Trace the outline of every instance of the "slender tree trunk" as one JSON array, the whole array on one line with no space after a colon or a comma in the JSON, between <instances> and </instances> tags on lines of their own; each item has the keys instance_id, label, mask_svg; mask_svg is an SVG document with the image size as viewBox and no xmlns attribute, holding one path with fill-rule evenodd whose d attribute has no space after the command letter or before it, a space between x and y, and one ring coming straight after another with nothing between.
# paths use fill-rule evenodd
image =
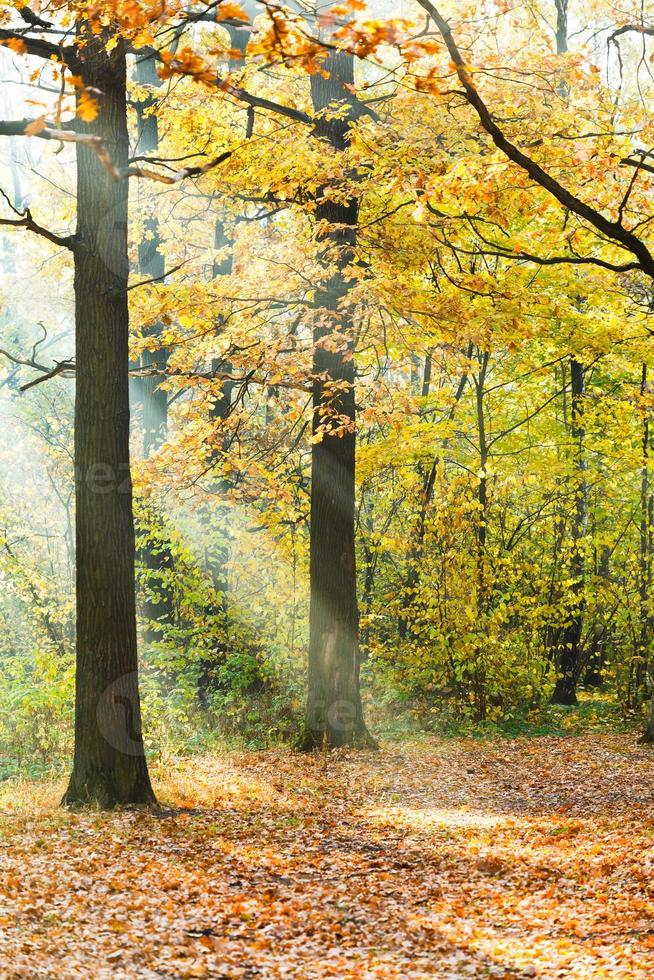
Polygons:
<instances>
[{"instance_id":1,"label":"slender tree trunk","mask_svg":"<svg viewBox=\"0 0 654 980\"><path fill-rule=\"evenodd\" d=\"M302 746L307 749L318 746L375 745L365 726L359 685L360 663L355 540L355 453L356 435L354 343L347 299L351 284L346 271L354 258L359 208L358 199L353 197L341 203L322 197L328 189L321 189L315 217L329 229L321 235L329 274L316 290L316 304L321 310L320 322L314 329L313 431L310 536L310 626L307 716ZM314 110L320 113L333 103L343 104L354 79L353 56L338 51L325 63L330 77L312 76L311 87ZM316 124L316 134L340 152L349 146L349 128L353 118L326 119L323 114Z\"/></svg>"},{"instance_id":2,"label":"slender tree trunk","mask_svg":"<svg viewBox=\"0 0 654 980\"><path fill-rule=\"evenodd\" d=\"M585 449L585 432L581 421L583 417L584 368L575 358L571 358L571 430L575 448L575 465L578 481L575 491L575 509L571 531L572 544L571 575L574 580L572 589L575 600L575 605L569 622L564 628L557 658L558 675L551 701L555 704L572 705L577 703L576 687L581 667L581 643L583 627L584 557L579 543L586 530L588 508ZM556 54L568 53L568 0L555 0L557 18L556 25ZM564 98L568 92L567 84L562 80L558 87L560 95Z\"/></svg>"},{"instance_id":3,"label":"slender tree trunk","mask_svg":"<svg viewBox=\"0 0 654 980\"><path fill-rule=\"evenodd\" d=\"M650 608L650 594L652 586L652 547L654 543L654 496L651 491L650 480L650 426L649 409L644 404L643 411L641 501L639 593L640 601L640 656L642 657L643 675L637 682L636 694L646 675L649 675L650 693L651 698L648 717L642 739L646 743L654 743L654 663L651 656L650 648L652 624L652 616ZM641 398L647 394L647 365L643 363L641 378Z\"/></svg>"},{"instance_id":4,"label":"slender tree trunk","mask_svg":"<svg viewBox=\"0 0 654 980\"><path fill-rule=\"evenodd\" d=\"M167 529L156 504L142 502L142 513L139 529L145 540L140 550L140 558L145 571L145 585L142 611L145 621L145 641L150 642L161 639L165 626L172 623L174 614L174 602L169 580L173 564ZM143 377L139 380L143 425L143 454L146 459L157 451L166 440L168 427L168 392L161 386L162 374L168 366L169 350L160 346L153 350L144 350L141 356L141 369L157 372ZM161 279L165 272L165 258L161 248L161 237L156 211L145 218L144 235L138 246L138 266L140 275L145 279ZM137 149L140 154L155 155L159 147L157 114L151 111L156 101L151 91L145 99L136 103L138 131ZM160 86L156 60L147 54L137 58L135 77L138 84L153 87ZM156 338L161 337L162 323L157 321L148 326L145 332L146 336Z\"/></svg>"},{"instance_id":5,"label":"slender tree trunk","mask_svg":"<svg viewBox=\"0 0 654 980\"><path fill-rule=\"evenodd\" d=\"M568 49L568 0L555 0L555 4L557 17L556 30L556 44L557 54L567 53Z\"/></svg>"},{"instance_id":6,"label":"slender tree trunk","mask_svg":"<svg viewBox=\"0 0 654 980\"><path fill-rule=\"evenodd\" d=\"M422 479L422 484L418 520L411 537L407 561L407 570L403 590L402 608L398 621L398 636L401 641L405 640L409 631L410 612L416 598L420 579L420 571L424 547L427 514L433 494L440 456L437 455L427 473L421 463L418 464L418 472ZM425 358L420 396L424 398L428 396L431 384L432 364L432 355L430 351Z\"/></svg>"},{"instance_id":7,"label":"slender tree trunk","mask_svg":"<svg viewBox=\"0 0 654 980\"><path fill-rule=\"evenodd\" d=\"M229 486L223 478L211 480L210 491L216 500L204 509L204 518L211 544L205 551L206 568L211 578L215 597L206 610L207 620L212 623L217 639L211 656L200 660L197 686L198 700L203 708L209 708L211 691L216 687L216 672L225 659L227 615L227 594L229 587L228 565L230 554L229 508L224 505L223 499ZM223 252L221 260L213 263L213 277L229 276L233 269L233 242L227 233L224 220L216 218L214 234L214 248ZM246 29L239 22L227 22L222 25L229 33L231 50L230 71L244 67L251 24ZM224 379L220 393L213 403L210 416L219 432L232 411L234 382ZM215 444L209 455L209 463L218 463L227 448L225 436ZM213 373L231 374L232 364L220 358L213 358L211 368ZM261 10L261 5L254 0L247 0L242 6L252 21ZM246 138L251 137L254 119L251 111L248 115ZM216 338L223 332L223 319L219 318L216 324Z\"/></svg>"},{"instance_id":8,"label":"slender tree trunk","mask_svg":"<svg viewBox=\"0 0 654 980\"><path fill-rule=\"evenodd\" d=\"M436 456L427 474L421 469L423 481L420 497L420 508L418 516L418 521L411 539L408 560L408 567L404 583L402 607L398 622L398 634L401 641L405 640L410 628L411 608L415 602L420 580L420 573L425 541L427 515L431 502L440 460L440 456Z\"/></svg>"},{"instance_id":9,"label":"slender tree trunk","mask_svg":"<svg viewBox=\"0 0 654 980\"><path fill-rule=\"evenodd\" d=\"M479 371L475 379L475 394L479 451L480 476L477 492L478 513L477 520L477 605L479 626L483 627L488 612L489 602L489 594L487 548L489 515L488 510L488 480L487 469L489 461L489 447L486 425L485 387L490 355L488 351L479 352ZM477 649L477 663L475 667L474 685L476 702L475 709L476 721L486 721L487 707L486 679L484 660L483 639Z\"/></svg>"},{"instance_id":10,"label":"slender tree trunk","mask_svg":"<svg viewBox=\"0 0 654 980\"><path fill-rule=\"evenodd\" d=\"M228 566L230 553L229 509L223 500L228 488L226 480L212 478L209 491L213 498L203 510L203 516L211 542L205 553L207 570L211 578L215 599L206 610L208 622L212 623L217 640L211 656L201 660L197 685L198 699L203 708L208 708L210 695L216 685L215 678L217 670L224 662L226 642L225 632L227 612L227 594L229 586ZM233 267L233 242L226 233L224 222L217 218L215 227L214 248L226 251L221 261L213 263L213 277L230 275ZM234 384L231 380L224 380L219 394L214 401L210 414L218 432L222 432L223 426L231 413ZM218 464L229 444L223 433L221 440L213 445L208 460L210 464ZM212 372L230 374L232 369L231 363L215 357L212 361ZM216 337L220 336L224 323L220 319L216 325Z\"/></svg>"},{"instance_id":11,"label":"slender tree trunk","mask_svg":"<svg viewBox=\"0 0 654 980\"><path fill-rule=\"evenodd\" d=\"M642 703L643 689L647 673L651 630L650 595L652 583L652 541L653 533L652 520L653 500L650 485L650 424L649 411L643 405L641 470L639 565L639 609L640 627L638 643L637 660L633 681L633 706ZM647 364L643 363L641 373L640 395L642 400L647 392Z\"/></svg>"},{"instance_id":12,"label":"slender tree trunk","mask_svg":"<svg viewBox=\"0 0 654 980\"><path fill-rule=\"evenodd\" d=\"M598 689L603 687L604 680L602 672L606 661L606 655L609 644L609 625L606 614L606 608L603 604L597 611L593 626L592 647L588 659L588 665L584 678L584 685L588 688ZM596 575L604 582L608 583L610 576L610 548L603 544L599 550L599 556L596 562Z\"/></svg>"},{"instance_id":13,"label":"slender tree trunk","mask_svg":"<svg viewBox=\"0 0 654 980\"><path fill-rule=\"evenodd\" d=\"M411 607L415 600L418 590L425 543L427 516L433 496L438 469L443 453L439 452L434 458L431 466L427 472L420 464L419 471L423 481L420 497L420 508L417 522L411 536L407 562L407 570L403 590L403 607L398 622L398 633L400 640L405 640L409 630L409 617ZM460 379L448 417L451 422L453 418L468 381L467 368ZM425 361L421 393L424 398L429 394L432 370L432 357L430 353ZM469 345L466 354L468 360L472 355L473 347ZM448 446L449 442L446 438L442 446L442 451Z\"/></svg>"},{"instance_id":14,"label":"slender tree trunk","mask_svg":"<svg viewBox=\"0 0 654 980\"><path fill-rule=\"evenodd\" d=\"M585 448L584 408L585 388L585 368L574 358L570 361L571 373L571 422L570 429L574 447L575 487L575 504L570 527L571 549L570 574L573 581L571 591L574 602L568 621L563 630L558 653L558 674L552 698L553 704L572 705L577 703L576 688L582 664L582 637L585 607L584 597L585 579L585 561L583 543L587 530L588 504L587 463Z\"/></svg>"},{"instance_id":15,"label":"slender tree trunk","mask_svg":"<svg viewBox=\"0 0 654 980\"><path fill-rule=\"evenodd\" d=\"M167 435L168 393L160 387L161 377L155 375L144 377L141 382L143 411L143 456L147 458L163 444ZM143 278L152 279L162 278L165 272L165 258L161 250L161 239L158 219L155 211L147 217L144 224L144 235L138 246L138 259L139 271ZM139 154L155 155L159 147L158 118L152 110L156 100L151 92L146 99L136 103L138 130L137 150ZM151 55L137 58L135 77L138 84L153 87L162 85L157 73L157 62ZM163 347L155 350L144 350L141 356L141 368L165 371L168 363L169 351ZM158 320L147 328L146 335L152 337L160 337L162 326Z\"/></svg>"},{"instance_id":16,"label":"slender tree trunk","mask_svg":"<svg viewBox=\"0 0 654 980\"><path fill-rule=\"evenodd\" d=\"M138 688L134 566L134 537L129 447L127 253L128 181L113 181L92 151L77 143L77 235L75 253L76 344L76 386L75 413L77 654L74 764L64 803L111 807L117 804L150 804L154 802L143 746ZM108 54L104 46L108 38L88 35L79 53L82 83L102 92L99 117L85 129L100 136L111 148L117 167L126 167L128 154L126 111L126 64L121 42Z\"/></svg>"}]
</instances>

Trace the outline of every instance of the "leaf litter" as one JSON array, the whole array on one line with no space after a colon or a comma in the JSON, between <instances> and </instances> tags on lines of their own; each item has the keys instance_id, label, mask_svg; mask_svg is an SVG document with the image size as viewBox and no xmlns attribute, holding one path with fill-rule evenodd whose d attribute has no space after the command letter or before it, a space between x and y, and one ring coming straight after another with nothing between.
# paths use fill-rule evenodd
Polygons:
<instances>
[{"instance_id":1,"label":"leaf litter","mask_svg":"<svg viewBox=\"0 0 654 980\"><path fill-rule=\"evenodd\" d=\"M0 788L0 977L115 978L456 978L461 977L652 978L654 958L654 754L627 734L559 738L544 737L487 743L470 739L391 742L379 753L340 752L306 757L286 750L221 754L178 761L154 771L162 811L68 812L56 808L62 785L9 782Z\"/></svg>"}]
</instances>

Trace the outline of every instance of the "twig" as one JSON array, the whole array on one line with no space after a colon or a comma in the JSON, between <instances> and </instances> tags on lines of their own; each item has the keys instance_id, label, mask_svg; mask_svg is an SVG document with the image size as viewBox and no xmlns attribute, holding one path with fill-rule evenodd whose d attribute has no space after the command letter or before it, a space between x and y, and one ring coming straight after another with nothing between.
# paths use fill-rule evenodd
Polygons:
<instances>
[{"instance_id":1,"label":"twig","mask_svg":"<svg viewBox=\"0 0 654 980\"><path fill-rule=\"evenodd\" d=\"M64 372L75 372L75 362L67 360L69 361L58 362L53 370L49 371L42 376L20 387L19 391L24 392Z\"/></svg>"}]
</instances>

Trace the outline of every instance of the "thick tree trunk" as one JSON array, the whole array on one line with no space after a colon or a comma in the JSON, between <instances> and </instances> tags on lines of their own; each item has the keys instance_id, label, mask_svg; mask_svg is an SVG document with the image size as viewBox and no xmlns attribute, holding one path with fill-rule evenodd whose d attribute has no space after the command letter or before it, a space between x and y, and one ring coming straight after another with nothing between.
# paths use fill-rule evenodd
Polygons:
<instances>
[{"instance_id":1,"label":"thick tree trunk","mask_svg":"<svg viewBox=\"0 0 654 980\"><path fill-rule=\"evenodd\" d=\"M355 370L351 321L346 299L351 285L346 271L354 257L359 206L356 197L342 203L322 198L316 207L316 219L329 229L322 236L329 273L316 292L316 304L321 310L321 319L314 331L313 431L318 440L313 443L310 524L310 626L307 716L302 746L307 749L320 746L375 745L364 722L359 683L360 662L355 543ZM353 58L345 53L336 53L327 60L328 78L312 75L311 86L314 110L319 113L335 102L344 103L348 86L353 84ZM342 151L348 146L351 118L327 119L321 116L316 126L316 135L328 141L334 149Z\"/></svg>"},{"instance_id":2,"label":"thick tree trunk","mask_svg":"<svg viewBox=\"0 0 654 980\"><path fill-rule=\"evenodd\" d=\"M650 703L648 718L644 732L639 741L645 744L654 744L654 695Z\"/></svg>"},{"instance_id":3,"label":"thick tree trunk","mask_svg":"<svg viewBox=\"0 0 654 980\"><path fill-rule=\"evenodd\" d=\"M134 569L134 537L129 449L127 253L128 181L113 181L90 148L77 144L77 241L75 252L76 344L76 388L75 411L77 653L74 765L63 803L111 807L117 804L150 804L154 802L143 746L138 685ZM99 118L85 129L103 137L118 167L127 166L128 146L126 115L126 66L120 43L109 55L103 46L107 38L89 36L80 51L82 83L102 92Z\"/></svg>"}]
</instances>

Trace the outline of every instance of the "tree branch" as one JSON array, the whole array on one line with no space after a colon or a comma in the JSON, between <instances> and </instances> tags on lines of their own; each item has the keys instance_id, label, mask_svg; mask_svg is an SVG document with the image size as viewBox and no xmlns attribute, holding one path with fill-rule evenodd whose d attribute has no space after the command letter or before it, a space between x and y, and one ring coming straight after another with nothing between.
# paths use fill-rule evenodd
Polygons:
<instances>
[{"instance_id":1,"label":"tree branch","mask_svg":"<svg viewBox=\"0 0 654 980\"><path fill-rule=\"evenodd\" d=\"M233 151L225 151L202 166L188 167L170 174L163 174L156 171L136 166L130 166L122 170L116 167L101 136L77 132L73 129L60 129L52 123L37 119L24 119L12 121L0 121L0 136L31 136L43 139L80 144L84 144L97 155L102 165L112 178L117 181L132 177L146 178L170 185L175 184L187 178L202 175L229 158Z\"/></svg>"},{"instance_id":2,"label":"tree branch","mask_svg":"<svg viewBox=\"0 0 654 980\"><path fill-rule=\"evenodd\" d=\"M629 166L646 171L650 173L654 174L654 166L646 163L642 160L635 160L631 158L628 157L620 159L620 164Z\"/></svg>"},{"instance_id":3,"label":"tree branch","mask_svg":"<svg viewBox=\"0 0 654 980\"><path fill-rule=\"evenodd\" d=\"M219 380L245 384L250 383L264 387L271 384L269 377L257 378L254 371L241 376L219 371L205 372L191 372L164 370L152 367L134 369L129 372L130 376L141 378L147 377L200 379L208 381ZM309 392L313 390L311 385L298 382L277 380L273 384L278 387Z\"/></svg>"},{"instance_id":4,"label":"tree branch","mask_svg":"<svg viewBox=\"0 0 654 980\"><path fill-rule=\"evenodd\" d=\"M270 100L253 95L241 88L222 81L218 84L223 90L232 95L240 101L254 108L258 108L269 111L308 125L314 125L314 120L310 115L294 108L277 103Z\"/></svg>"},{"instance_id":5,"label":"tree branch","mask_svg":"<svg viewBox=\"0 0 654 980\"><path fill-rule=\"evenodd\" d=\"M506 157L522 169L565 208L584 220L608 238L634 255L641 270L654 279L654 258L643 241L619 222L610 220L599 211L578 198L535 161L523 152L507 138L495 121L489 109L479 93L451 32L448 24L430 0L417 0L421 7L432 17L444 41L463 89L466 100L475 110L483 128Z\"/></svg>"},{"instance_id":6,"label":"tree branch","mask_svg":"<svg viewBox=\"0 0 654 980\"><path fill-rule=\"evenodd\" d=\"M114 166L113 171L116 180L132 176L152 179L170 185L175 184L190 177L201 176L231 157L234 151L225 151L202 166L187 167L171 174L165 174L139 167L131 166L121 173Z\"/></svg>"},{"instance_id":7,"label":"tree branch","mask_svg":"<svg viewBox=\"0 0 654 980\"><path fill-rule=\"evenodd\" d=\"M616 272L636 271L641 268L637 261L625 263L612 263L606 260L593 256L585 256L577 254L567 255L542 256L522 250L516 251L510 249L506 246L485 236L477 225L477 221L484 220L476 216L464 215L474 234L478 236L484 244L490 247L489 249L467 249L452 243L444 235L444 243L453 251L472 256L478 255L504 258L508 260L531 262L538 265L547 266L566 264L571 265L591 265Z\"/></svg>"},{"instance_id":8,"label":"tree branch","mask_svg":"<svg viewBox=\"0 0 654 980\"><path fill-rule=\"evenodd\" d=\"M0 188L0 196L3 198L10 209L17 217L15 218L0 218L0 226L5 226L22 227L46 239L57 246L73 250L75 245L75 236L60 236L46 228L38 224L33 218L29 208L22 211L14 207L5 191Z\"/></svg>"},{"instance_id":9,"label":"tree branch","mask_svg":"<svg viewBox=\"0 0 654 980\"><path fill-rule=\"evenodd\" d=\"M17 366L24 366L32 368L41 372L42 376L35 379L21 386L19 390L23 392L64 372L70 372L75 370L75 363L70 360L55 362L55 367L51 369L35 360L34 353L38 344L43 342L45 337L34 345L32 356L28 359L17 357L4 349L0 348L0 355L5 357Z\"/></svg>"},{"instance_id":10,"label":"tree branch","mask_svg":"<svg viewBox=\"0 0 654 980\"><path fill-rule=\"evenodd\" d=\"M71 65L77 63L77 51L72 47L62 47L50 41L30 36L29 32L32 28L19 29L0 29L0 42L17 41L24 45L24 53L48 60L56 59L59 63L63 59L65 64Z\"/></svg>"},{"instance_id":11,"label":"tree branch","mask_svg":"<svg viewBox=\"0 0 654 980\"><path fill-rule=\"evenodd\" d=\"M72 141L73 137L77 140L82 134L73 132L77 121L73 120L66 121L64 125L67 128L59 129L53 124L33 118L25 118L17 120L0 120L0 136L24 136L29 135L42 139L51 140ZM32 126L32 132L26 131ZM42 124L42 128L37 128Z\"/></svg>"},{"instance_id":12,"label":"tree branch","mask_svg":"<svg viewBox=\"0 0 654 980\"><path fill-rule=\"evenodd\" d=\"M180 269L191 260L184 260L166 271L161 275L145 279L132 284L127 287L128 292L132 290L148 284L160 282Z\"/></svg>"},{"instance_id":13,"label":"tree branch","mask_svg":"<svg viewBox=\"0 0 654 980\"><path fill-rule=\"evenodd\" d=\"M646 27L643 25L638 25L629 23L613 31L609 37L607 43L616 43L617 38L627 33L637 33L644 35L654 36L654 27Z\"/></svg>"},{"instance_id":14,"label":"tree branch","mask_svg":"<svg viewBox=\"0 0 654 980\"><path fill-rule=\"evenodd\" d=\"M21 386L19 390L23 393L32 388L62 373L75 371L75 361L65 360L56 364L55 368L47 372L41 377L33 380Z\"/></svg>"},{"instance_id":15,"label":"tree branch","mask_svg":"<svg viewBox=\"0 0 654 980\"><path fill-rule=\"evenodd\" d=\"M539 265L546 266L566 264L571 265L591 265L616 272L636 271L642 268L639 262L620 263L613 263L591 256L557 256L545 257L522 251L516 252L502 249L498 244L493 250L473 249L464 249L451 244L452 248L465 254L473 256L477 255L488 256L513 260L530 262Z\"/></svg>"}]
</instances>

